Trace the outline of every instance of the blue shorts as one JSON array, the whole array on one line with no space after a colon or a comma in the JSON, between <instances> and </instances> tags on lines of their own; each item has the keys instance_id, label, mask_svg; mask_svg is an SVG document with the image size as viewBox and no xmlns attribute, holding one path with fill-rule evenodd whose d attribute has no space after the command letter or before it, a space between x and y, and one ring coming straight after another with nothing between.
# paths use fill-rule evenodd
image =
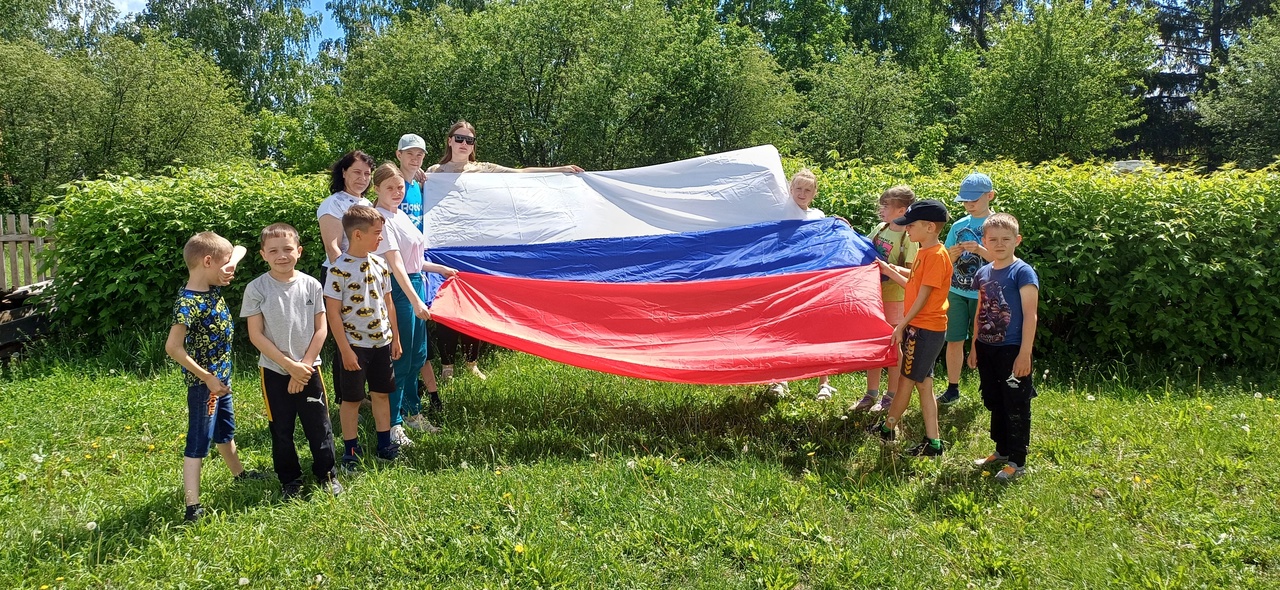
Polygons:
<instances>
[{"instance_id":1,"label":"blue shorts","mask_svg":"<svg viewBox=\"0 0 1280 590\"><path fill-rule=\"evenodd\" d=\"M188 387L187 399L189 416L188 428L184 453L184 457L201 459L208 456L211 444L223 444L233 440L235 424L231 393L218 398L211 414L209 410L209 389L204 383Z\"/></svg>"}]
</instances>

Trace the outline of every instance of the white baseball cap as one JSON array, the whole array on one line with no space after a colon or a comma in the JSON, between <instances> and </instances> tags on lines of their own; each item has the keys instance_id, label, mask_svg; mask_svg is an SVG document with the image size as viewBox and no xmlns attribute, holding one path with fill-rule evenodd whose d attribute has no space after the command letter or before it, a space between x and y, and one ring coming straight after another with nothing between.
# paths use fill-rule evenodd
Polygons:
<instances>
[{"instance_id":1,"label":"white baseball cap","mask_svg":"<svg viewBox=\"0 0 1280 590\"><path fill-rule=\"evenodd\" d=\"M421 149L425 152L426 148L426 144L424 140L421 136L410 133L401 136L398 145L398 151L401 151L413 148Z\"/></svg>"}]
</instances>

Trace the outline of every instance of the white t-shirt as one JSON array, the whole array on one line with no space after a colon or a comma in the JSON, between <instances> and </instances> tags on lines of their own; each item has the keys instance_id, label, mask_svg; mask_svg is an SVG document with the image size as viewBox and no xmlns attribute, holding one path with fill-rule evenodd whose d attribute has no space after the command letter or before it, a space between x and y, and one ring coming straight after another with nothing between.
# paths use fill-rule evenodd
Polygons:
<instances>
[{"instance_id":1,"label":"white t-shirt","mask_svg":"<svg viewBox=\"0 0 1280 590\"><path fill-rule=\"evenodd\" d=\"M376 209L386 220L383 233L383 239L375 253L385 256L386 252L393 250L398 251L406 272L410 275L422 272L425 263L426 239L422 232L415 226L411 218L402 210L389 211L380 207Z\"/></svg>"},{"instance_id":2,"label":"white t-shirt","mask_svg":"<svg viewBox=\"0 0 1280 590\"><path fill-rule=\"evenodd\" d=\"M334 217L340 221L350 207L357 205L372 206L370 201L362 197L354 196L344 191L339 191L324 199L317 209L317 221L327 215ZM348 240L344 231L339 239L339 250L344 253L348 247ZM330 266L326 255L326 260L324 264L326 268Z\"/></svg>"},{"instance_id":3,"label":"white t-shirt","mask_svg":"<svg viewBox=\"0 0 1280 590\"><path fill-rule=\"evenodd\" d=\"M804 220L817 220L826 218L824 212L819 209L811 207L805 211L805 215Z\"/></svg>"}]
</instances>

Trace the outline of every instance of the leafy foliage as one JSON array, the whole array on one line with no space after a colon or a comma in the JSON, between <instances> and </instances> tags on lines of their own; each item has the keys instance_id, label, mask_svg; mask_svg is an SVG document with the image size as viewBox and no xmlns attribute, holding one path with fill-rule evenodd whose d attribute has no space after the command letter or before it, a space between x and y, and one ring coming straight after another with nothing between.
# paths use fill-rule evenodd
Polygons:
<instances>
[{"instance_id":1,"label":"leafy foliage","mask_svg":"<svg viewBox=\"0 0 1280 590\"><path fill-rule=\"evenodd\" d=\"M1232 170L1203 177L1187 171L1118 175L1105 166L1022 165L1001 161L978 167L992 176L998 194L992 209L1011 213L1020 220L1024 241L1017 253L1037 269L1042 284L1038 354L1095 363L1102 359L1150 358L1163 365L1213 363L1273 366L1280 341L1272 318L1280 316L1280 263L1266 254L1280 236L1280 186L1275 169L1249 173ZM913 186L919 198L935 198L951 205L953 220L965 214L953 201L961 179L975 168L957 167L930 176L911 164L868 166L855 162L819 171L820 209L849 218L856 228L867 231L874 226L876 197L887 187L904 182Z\"/></svg>"},{"instance_id":2,"label":"leafy foliage","mask_svg":"<svg viewBox=\"0 0 1280 590\"><path fill-rule=\"evenodd\" d=\"M505 164L544 165L574 162L590 168L613 168L652 163L755 144L775 138L788 95L786 80L747 30L717 24L707 8L691 7L685 12L667 12L658 0L622 4L580 0L535 0L508 5L495 5L469 15L446 7L390 26L385 33L350 51L339 89L318 107L325 135L389 158L399 135L412 130L427 138L434 158L437 144L452 121L465 118L476 125L483 142L477 149L480 158Z\"/></svg>"},{"instance_id":3,"label":"leafy foliage","mask_svg":"<svg viewBox=\"0 0 1280 590\"><path fill-rule=\"evenodd\" d=\"M1272 17L1261 20L1248 31L1240 45L1233 51L1226 66L1212 76L1216 90L1204 94L1200 100L1206 124L1215 132L1215 139L1227 157L1247 166L1256 167L1271 164L1280 156L1280 21Z\"/></svg>"},{"instance_id":4,"label":"leafy foliage","mask_svg":"<svg viewBox=\"0 0 1280 590\"><path fill-rule=\"evenodd\" d=\"M180 161L191 164L206 164L244 153L248 135L238 96L229 86L229 80L215 65L189 49L153 40L138 44L120 37L110 37L93 52L52 56L30 42L0 43L0 77L6 81L0 89L0 207L10 210L27 207L69 180L91 177L107 169L116 173L151 174Z\"/></svg>"},{"instance_id":5,"label":"leafy foliage","mask_svg":"<svg viewBox=\"0 0 1280 590\"><path fill-rule=\"evenodd\" d=\"M41 210L59 219L55 229L57 274L54 281L56 317L73 331L101 341L127 325L131 329L165 329L174 297L187 278L181 250L191 235L209 229L251 251L239 267L236 281L223 295L236 312L245 283L268 269L257 253L261 228L273 222L288 222L298 229L305 252L298 268L315 273L324 257L314 210L325 194L323 179L317 176L292 176L247 165L231 165L209 169L180 168L170 177L134 178L120 175L69 184L65 194Z\"/></svg>"},{"instance_id":6,"label":"leafy foliage","mask_svg":"<svg viewBox=\"0 0 1280 590\"><path fill-rule=\"evenodd\" d=\"M806 96L806 126L802 134L801 143L809 154L830 154L835 157L886 160L903 149L911 142L916 123L916 107L920 92L915 77L892 61L889 55L873 55L845 49L834 63L821 65L813 77L812 89Z\"/></svg>"},{"instance_id":7,"label":"leafy foliage","mask_svg":"<svg viewBox=\"0 0 1280 590\"><path fill-rule=\"evenodd\" d=\"M186 41L215 61L237 84L247 98L248 107L254 110L264 108L287 109L306 101L306 96L314 81L314 72L308 58L311 37L319 32L320 16L303 12L309 5L305 0L148 0L146 10L136 18L145 29Z\"/></svg>"},{"instance_id":8,"label":"leafy foliage","mask_svg":"<svg viewBox=\"0 0 1280 590\"><path fill-rule=\"evenodd\" d=\"M1126 7L1113 8L1100 2L1088 7L1080 0L1070 0L1060 3L1034 3L1024 19L1021 14L1010 18L993 34L995 45L985 56L986 66L977 73L975 94L968 103L967 115L970 131L983 157L1004 156L1024 161L1039 162L1061 156L1082 159L1117 143L1116 130L1138 123L1141 74L1155 57L1149 39L1154 33L1145 16Z\"/></svg>"}]
</instances>

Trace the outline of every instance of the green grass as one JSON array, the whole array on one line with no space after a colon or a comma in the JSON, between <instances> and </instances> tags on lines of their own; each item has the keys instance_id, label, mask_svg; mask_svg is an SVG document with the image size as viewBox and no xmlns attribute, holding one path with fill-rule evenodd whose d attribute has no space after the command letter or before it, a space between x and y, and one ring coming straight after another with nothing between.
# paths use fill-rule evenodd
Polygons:
<instances>
[{"instance_id":1,"label":"green grass","mask_svg":"<svg viewBox=\"0 0 1280 590\"><path fill-rule=\"evenodd\" d=\"M970 467L970 459L989 453L986 414L973 394L943 413L943 434L953 444L942 461L906 459L861 434L867 417L843 415L862 389L862 376L838 376L835 402L811 401L815 382L795 383L790 397L773 400L757 388L682 386L611 377L504 351L484 360L490 381L462 378L445 388L445 432L421 439L397 465L370 465L360 474L343 477L347 494L283 503L275 481L236 484L217 458L205 462L203 501L213 514L195 526L182 525L180 468L185 424L184 391L176 369L140 375L109 359L48 351L11 369L0 382L0 587L238 587L243 578L250 588L525 588L542 587L659 588L1276 587L1280 582L1280 523L1276 498L1280 472L1270 444L1280 433L1280 404L1273 380L1137 387L1119 380L1050 377L1035 404L1029 475L1007 486ZM236 374L238 441L248 465L270 470L270 442L255 374ZM157 354L144 343L134 354L152 368ZM916 439L921 427L913 411L906 425Z\"/></svg>"}]
</instances>

